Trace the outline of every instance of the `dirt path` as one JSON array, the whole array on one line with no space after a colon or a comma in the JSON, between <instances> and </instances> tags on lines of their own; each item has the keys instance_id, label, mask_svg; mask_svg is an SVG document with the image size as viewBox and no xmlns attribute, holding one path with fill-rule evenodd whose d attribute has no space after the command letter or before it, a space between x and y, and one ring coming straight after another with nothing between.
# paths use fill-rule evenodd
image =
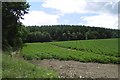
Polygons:
<instances>
[{"instance_id":1,"label":"dirt path","mask_svg":"<svg viewBox=\"0 0 120 80\"><path fill-rule=\"evenodd\" d=\"M59 73L59 77L63 78L67 77L65 78L71 78L75 77L73 78L79 78L77 77L82 78L118 78L118 65L116 64L117 65L113 64L107 64L91 63L84 63L76 61L61 61L53 59L48 60L46 59L42 60L36 60L30 61L31 63L41 66L46 67L53 70L57 71Z\"/></svg>"}]
</instances>

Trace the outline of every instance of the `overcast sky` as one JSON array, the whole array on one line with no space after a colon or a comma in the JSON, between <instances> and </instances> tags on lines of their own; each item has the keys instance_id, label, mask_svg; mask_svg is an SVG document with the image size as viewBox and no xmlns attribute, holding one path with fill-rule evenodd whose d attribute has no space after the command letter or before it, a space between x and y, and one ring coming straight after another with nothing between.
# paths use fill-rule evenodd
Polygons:
<instances>
[{"instance_id":1,"label":"overcast sky","mask_svg":"<svg viewBox=\"0 0 120 80\"><path fill-rule=\"evenodd\" d=\"M83 25L99 27L103 27L117 29L118 27L118 0L27 0L31 6L30 9L29 14L27 14L24 16L24 20L20 20L24 23L23 24L28 26L29 25L50 25L65 24L70 25L68 24L75 25Z\"/></svg>"}]
</instances>

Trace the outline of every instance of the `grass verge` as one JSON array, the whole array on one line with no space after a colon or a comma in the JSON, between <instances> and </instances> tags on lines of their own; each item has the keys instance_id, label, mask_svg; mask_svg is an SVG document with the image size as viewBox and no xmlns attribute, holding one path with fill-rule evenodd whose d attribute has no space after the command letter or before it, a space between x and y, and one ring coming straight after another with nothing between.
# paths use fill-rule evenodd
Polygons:
<instances>
[{"instance_id":1,"label":"grass verge","mask_svg":"<svg viewBox=\"0 0 120 80\"><path fill-rule=\"evenodd\" d=\"M51 70L46 69L48 68L39 67L30 63L26 62L28 61L13 58L13 57L8 56L10 55L5 55L4 53L2 63L2 78L57 78L58 74L55 72Z\"/></svg>"}]
</instances>

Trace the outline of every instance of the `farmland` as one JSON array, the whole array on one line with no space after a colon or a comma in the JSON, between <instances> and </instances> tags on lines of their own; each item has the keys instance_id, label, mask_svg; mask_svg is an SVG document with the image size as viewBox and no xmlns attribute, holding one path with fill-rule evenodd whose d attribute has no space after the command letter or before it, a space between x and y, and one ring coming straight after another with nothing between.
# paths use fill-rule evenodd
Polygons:
<instances>
[{"instance_id":1,"label":"farmland","mask_svg":"<svg viewBox=\"0 0 120 80\"><path fill-rule=\"evenodd\" d=\"M92 52L93 53L105 55L118 57L118 40L116 39L100 39L102 40L98 39L100 40L86 40L88 41L84 40L72 41L58 42L52 42L52 44L53 44L60 47L73 49L86 52Z\"/></svg>"},{"instance_id":2,"label":"farmland","mask_svg":"<svg viewBox=\"0 0 120 80\"><path fill-rule=\"evenodd\" d=\"M118 69L120 62L120 53L118 47L118 38L120 38L120 31L115 24L117 19L113 13L113 9L116 8L117 2L114 4L107 2L103 3L105 4L91 3L89 5L88 1L84 1L83 3L77 2L70 0L70 2L58 1L53 0L52 3L55 3L56 5L51 4L50 0L43 0L39 3L33 3L26 0L25 2L2 2L1 6L2 6L1 13L2 11L2 26L0 30L1 34L1 51L2 55L0 55L1 59L0 60L1 64L0 71L0 75L3 79L2 80L17 78L22 78L20 79L27 78L50 78L50 80L53 80L53 78L69 78L67 79L74 78L118 78ZM105 11L101 18L98 17L101 16L101 11ZM64 11L63 6L66 6ZM94 11L97 10L97 13ZM98 8L101 7L101 9ZM67 7L66 5L67 2Z\"/></svg>"},{"instance_id":3,"label":"farmland","mask_svg":"<svg viewBox=\"0 0 120 80\"><path fill-rule=\"evenodd\" d=\"M55 58L53 59L66 60L73 60L83 62L90 62L107 63L119 63L118 58L119 60L118 49L118 39L97 39L95 40L84 40L68 41L53 42L39 43L26 43L22 50L22 54L24 58L25 59L30 60L34 59L38 60L45 59L51 59Z\"/></svg>"}]
</instances>

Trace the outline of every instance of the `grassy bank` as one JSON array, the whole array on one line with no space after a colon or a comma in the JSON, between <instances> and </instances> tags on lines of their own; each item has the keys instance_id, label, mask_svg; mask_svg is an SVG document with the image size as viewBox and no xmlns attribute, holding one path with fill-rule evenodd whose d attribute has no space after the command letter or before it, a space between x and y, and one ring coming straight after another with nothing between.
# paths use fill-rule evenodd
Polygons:
<instances>
[{"instance_id":1,"label":"grassy bank","mask_svg":"<svg viewBox=\"0 0 120 80\"><path fill-rule=\"evenodd\" d=\"M2 64L3 62L2 66L3 70L2 68L2 77L5 78L56 78L57 77L57 73L51 70L49 70L46 68L39 67L27 62L24 60L16 59L12 57L11 57L8 55L3 55L3 57Z\"/></svg>"}]
</instances>

